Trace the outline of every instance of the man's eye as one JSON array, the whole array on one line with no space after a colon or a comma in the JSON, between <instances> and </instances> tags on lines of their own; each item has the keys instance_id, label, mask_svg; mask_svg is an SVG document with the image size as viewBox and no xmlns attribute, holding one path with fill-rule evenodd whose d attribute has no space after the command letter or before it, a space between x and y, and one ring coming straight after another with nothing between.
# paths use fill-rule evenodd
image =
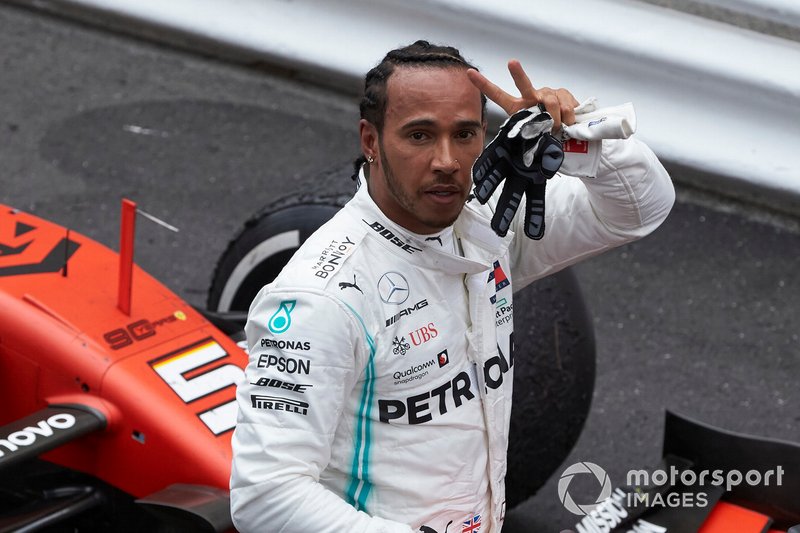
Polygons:
<instances>
[{"instance_id":1,"label":"man's eye","mask_svg":"<svg viewBox=\"0 0 800 533\"><path fill-rule=\"evenodd\" d=\"M461 139L468 139L473 138L476 134L476 132L472 130L463 130L458 133L458 137Z\"/></svg>"},{"instance_id":2,"label":"man's eye","mask_svg":"<svg viewBox=\"0 0 800 533\"><path fill-rule=\"evenodd\" d=\"M421 132L413 132L410 134L410 138L416 141L420 141L423 140L427 137L425 133Z\"/></svg>"}]
</instances>

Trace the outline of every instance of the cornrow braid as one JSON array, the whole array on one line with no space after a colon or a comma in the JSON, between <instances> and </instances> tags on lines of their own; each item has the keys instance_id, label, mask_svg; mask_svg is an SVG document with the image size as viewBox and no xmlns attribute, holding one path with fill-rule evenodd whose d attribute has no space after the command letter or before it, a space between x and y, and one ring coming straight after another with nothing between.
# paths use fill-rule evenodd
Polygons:
<instances>
[{"instance_id":1,"label":"cornrow braid","mask_svg":"<svg viewBox=\"0 0 800 533\"><path fill-rule=\"evenodd\" d=\"M379 133L383 131L385 112L387 102L386 91L388 80L398 66L428 66L436 68L476 68L464 59L457 48L447 46L435 45L423 40L418 40L412 44L388 52L381 62L369 71L365 77L364 94L360 103L360 110L361 118L365 119L374 125ZM481 95L482 112L485 116L486 97Z\"/></svg>"}]
</instances>

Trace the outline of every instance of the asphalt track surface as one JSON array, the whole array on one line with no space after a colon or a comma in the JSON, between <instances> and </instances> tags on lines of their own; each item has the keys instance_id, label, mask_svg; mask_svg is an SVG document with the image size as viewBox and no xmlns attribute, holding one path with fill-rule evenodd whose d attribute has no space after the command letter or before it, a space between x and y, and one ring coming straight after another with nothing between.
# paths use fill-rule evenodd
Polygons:
<instances>
[{"instance_id":1,"label":"asphalt track surface","mask_svg":"<svg viewBox=\"0 0 800 533\"><path fill-rule=\"evenodd\" d=\"M216 260L247 217L277 196L313 186L307 178L320 170L340 166L357 153L355 99L297 83L263 67L243 68L5 5L0 6L0 202L55 221L117 249L120 198L127 197L181 230L177 234L139 219L136 261L190 303L203 306ZM664 410L669 409L730 430L800 442L800 278L797 273L800 244L800 219L780 216L679 188L679 200L667 222L650 237L581 264L576 270L594 319L598 353L597 376L592 409L581 437L563 467L582 460L597 463L620 483L628 470L654 465L660 457ZM508 514L507 531L557 531L575 524L575 517L563 509L557 494L558 471L536 496ZM590 479L569 487L577 503L588 503L599 489Z\"/></svg>"}]
</instances>

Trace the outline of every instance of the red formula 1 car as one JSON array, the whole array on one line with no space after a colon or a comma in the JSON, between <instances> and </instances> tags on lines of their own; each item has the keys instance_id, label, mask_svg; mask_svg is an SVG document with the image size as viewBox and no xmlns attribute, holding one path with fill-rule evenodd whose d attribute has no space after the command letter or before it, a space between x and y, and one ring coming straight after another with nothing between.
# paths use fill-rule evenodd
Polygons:
<instances>
[{"instance_id":1,"label":"red formula 1 car","mask_svg":"<svg viewBox=\"0 0 800 533\"><path fill-rule=\"evenodd\" d=\"M230 436L236 421L235 384L243 379L247 355L234 341L160 283L107 248L87 238L10 207L0 206L0 419L0 470L2 474L0 531L32 531L67 521L93 507L105 507L106 514L90 513L98 530L154 530L160 513L175 515L167 522L177 529L205 529L221 531L231 527L227 489L231 461ZM155 513L133 513L127 507L151 507ZM122 494L140 498L135 506ZM134 279L130 292L124 279Z\"/></svg>"},{"instance_id":2,"label":"red formula 1 car","mask_svg":"<svg viewBox=\"0 0 800 533\"><path fill-rule=\"evenodd\" d=\"M231 531L229 508L230 436L236 421L235 385L244 378L243 321L253 295L276 275L299 245L342 206L348 195L320 197L298 194L279 199L247 222L217 263L208 297L208 309L196 309L132 263L134 205L124 202L120 253L40 218L0 204L0 531L34 531ZM530 497L558 469L578 438L587 414L593 390L595 354L591 322L574 275L568 269L517 292L515 310L498 307L498 319L512 316L517 326L516 349L526 356L515 358L515 392L507 482L508 509ZM669 414L665 425L664 461L679 461L681 468L762 470L779 463L787 470L783 486L753 489L738 487L726 494L709 492L719 504L689 512L668 504L691 490L668 484L619 488L609 500L610 509L599 508L574 526L579 531L635 531L733 533L766 531L770 524L784 532L800 520L800 446L735 435ZM316 178L342 183L341 169Z\"/></svg>"},{"instance_id":3,"label":"red formula 1 car","mask_svg":"<svg viewBox=\"0 0 800 533\"><path fill-rule=\"evenodd\" d=\"M196 309L132 263L134 205L124 207L120 253L36 216L0 204L0 504L0 531L225 531L231 529L228 490L231 457L230 436L236 421L235 385L243 379L247 356L242 346L244 314L256 291L275 276L301 242L341 207L346 196L318 198L294 195L278 201L249 221L218 262L209 296L209 310ZM574 276L568 271L522 291L542 304L518 311L532 326L518 334L518 349L543 354L516 367L519 394L512 429L518 435L509 452L518 465L508 477L509 509L535 492L557 468L577 440L589 409L594 380L594 344L591 325ZM546 398L551 402L546 413L535 408ZM544 430L552 437L544 442L536 437ZM511 318L511 309L497 309Z\"/></svg>"}]
</instances>

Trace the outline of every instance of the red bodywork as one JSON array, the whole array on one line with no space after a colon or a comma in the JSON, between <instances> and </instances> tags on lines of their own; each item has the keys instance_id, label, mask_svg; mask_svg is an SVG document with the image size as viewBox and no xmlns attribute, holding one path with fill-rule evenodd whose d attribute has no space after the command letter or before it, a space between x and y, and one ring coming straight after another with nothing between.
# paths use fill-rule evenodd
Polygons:
<instances>
[{"instance_id":1,"label":"red bodywork","mask_svg":"<svg viewBox=\"0 0 800 533\"><path fill-rule=\"evenodd\" d=\"M0 426L53 404L76 403L93 407L107 417L106 429L80 438L42 456L46 459L97 477L139 498L178 482L228 488L231 456L230 437L236 419L235 384L245 376L246 352L179 297L138 267L134 267L130 317L118 309L119 254L88 238L31 215L0 204Z\"/></svg>"}]
</instances>

